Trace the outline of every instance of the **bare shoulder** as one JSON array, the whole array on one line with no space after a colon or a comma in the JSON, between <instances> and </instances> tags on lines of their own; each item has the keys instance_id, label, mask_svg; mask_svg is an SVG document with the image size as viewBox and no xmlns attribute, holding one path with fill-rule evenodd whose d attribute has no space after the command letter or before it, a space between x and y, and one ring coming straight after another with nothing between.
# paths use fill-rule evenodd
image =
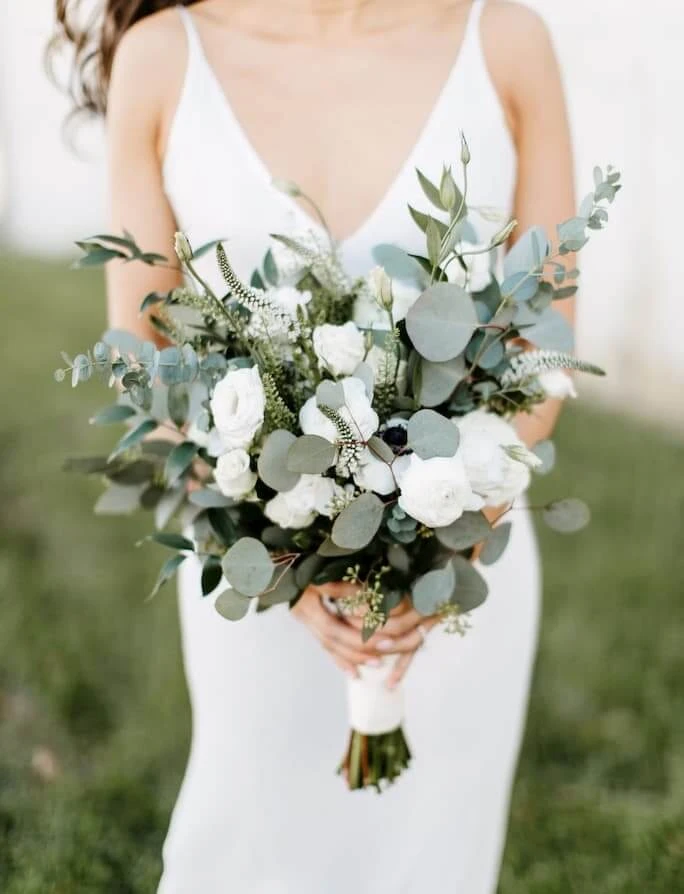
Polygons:
<instances>
[{"instance_id":1,"label":"bare shoulder","mask_svg":"<svg viewBox=\"0 0 684 894\"><path fill-rule=\"evenodd\" d=\"M186 63L187 49L184 29L177 9L172 7L146 17L135 24L124 34L117 48L113 63L109 92L108 115L115 115L118 109L125 108L127 113L150 119L159 125L180 92Z\"/></svg>"},{"instance_id":2,"label":"bare shoulder","mask_svg":"<svg viewBox=\"0 0 684 894\"><path fill-rule=\"evenodd\" d=\"M549 29L539 14L525 5L509 0L488 0L483 10L481 34L484 54L494 84L506 108L514 111L529 99L529 92L541 88L547 78L550 90L560 88L560 82L556 57Z\"/></svg>"}]
</instances>

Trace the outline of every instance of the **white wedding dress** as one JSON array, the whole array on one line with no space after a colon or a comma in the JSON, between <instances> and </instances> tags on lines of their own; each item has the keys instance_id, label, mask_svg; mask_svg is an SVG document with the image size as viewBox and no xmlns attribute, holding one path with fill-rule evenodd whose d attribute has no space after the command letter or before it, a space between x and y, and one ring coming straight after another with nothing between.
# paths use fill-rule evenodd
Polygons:
<instances>
[{"instance_id":1,"label":"white wedding dress","mask_svg":"<svg viewBox=\"0 0 684 894\"><path fill-rule=\"evenodd\" d=\"M523 511L514 513L513 537L502 560L484 571L491 590L487 602L473 613L471 629L463 639L435 629L413 663L405 683L405 730L415 758L409 770L382 796L373 791L349 792L335 770L348 738L345 679L312 635L281 606L234 624L223 620L201 595L198 563L189 559L180 570L180 605L185 666L192 705L193 737L188 767L164 847L163 894L494 894L505 840L510 795L525 719L530 678L535 653L540 602L538 557L530 519ZM269 172L238 123L204 55L190 12L181 8L190 43L186 79L172 129L164 170L165 187L179 223L196 245L226 235L231 263L245 279L263 260L268 234L313 226L305 212L271 185ZM423 239L406 211L406 204L426 206L413 172L416 165L435 179L446 161L458 168L459 131L464 130L472 151L469 197L473 203L510 210L517 162L500 104L486 67L480 41L479 19L483 0L475 0L458 58L411 154L374 212L339 248L349 271L360 274L374 266L370 249L379 242L393 242L421 252ZM489 224L478 234L486 240L496 225ZM204 259L203 273L212 276L212 260Z\"/></svg>"}]
</instances>

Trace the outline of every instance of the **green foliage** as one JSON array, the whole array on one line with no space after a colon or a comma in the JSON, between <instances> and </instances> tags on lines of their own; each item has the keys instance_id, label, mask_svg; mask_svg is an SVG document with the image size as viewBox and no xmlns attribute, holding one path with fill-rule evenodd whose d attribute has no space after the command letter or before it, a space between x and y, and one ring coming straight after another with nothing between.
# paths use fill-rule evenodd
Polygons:
<instances>
[{"instance_id":1,"label":"green foliage","mask_svg":"<svg viewBox=\"0 0 684 894\"><path fill-rule=\"evenodd\" d=\"M74 431L102 405L97 387L71 391L46 386L44 367L24 363L27 342L48 357L55 343L84 342L102 325L104 301L93 271L70 275L62 266L0 258L9 330L4 349L3 443L0 563L8 597L2 601L3 715L0 743L0 883L3 894L66 892L149 894L159 882L161 848L187 756L190 717L181 661L176 602L171 587L150 605L141 602L154 577L150 550L131 551L131 542L147 533L149 518L91 520L91 503L100 486L92 478L64 476L54 458L74 450ZM684 555L679 544L684 501L677 487L682 463L681 440L574 402L565 409L556 438L560 452L557 472L535 481L531 502L543 505L561 493L576 492L592 501L592 527L568 539L540 527L545 583L541 638L500 883L500 894L643 894L674 894L681 890L684 789L678 767L684 747L684 668L680 645L684 632ZM48 748L60 765L56 779L42 781L30 765L38 746ZM85 428L88 454L107 456L112 430ZM37 438L24 399L32 393L32 414L50 427L51 438ZM45 324L35 329L35 308L49 291L52 301L40 304ZM13 388L10 370L22 368L22 391ZM42 470L39 496L35 490L36 467ZM76 542L79 562L67 562Z\"/></svg>"},{"instance_id":2,"label":"green foliage","mask_svg":"<svg viewBox=\"0 0 684 894\"><path fill-rule=\"evenodd\" d=\"M274 570L273 562L267 550L261 542L251 537L241 537L228 551L223 558L222 563L223 572L226 578L233 587L245 596L252 597L256 596L263 592L268 586Z\"/></svg>"},{"instance_id":3,"label":"green foliage","mask_svg":"<svg viewBox=\"0 0 684 894\"><path fill-rule=\"evenodd\" d=\"M407 445L422 459L429 459L435 457L453 457L458 447L459 441L459 431L456 425L442 415L430 409L422 409L409 418L407 428Z\"/></svg>"},{"instance_id":4,"label":"green foliage","mask_svg":"<svg viewBox=\"0 0 684 894\"><path fill-rule=\"evenodd\" d=\"M462 353L478 325L478 321L471 298L458 285L437 283L425 291L409 310L406 319L406 330L415 348L425 359L436 362L452 360Z\"/></svg>"},{"instance_id":5,"label":"green foliage","mask_svg":"<svg viewBox=\"0 0 684 894\"><path fill-rule=\"evenodd\" d=\"M297 439L292 433L286 430L278 429L267 436L258 460L258 472L261 480L275 491L289 491L296 485L300 478L300 474L289 469L287 463L290 448L294 445Z\"/></svg>"},{"instance_id":6,"label":"green foliage","mask_svg":"<svg viewBox=\"0 0 684 894\"><path fill-rule=\"evenodd\" d=\"M316 435L303 435L293 442L287 452L286 463L287 469L291 472L302 474L322 474L334 463L337 452L335 446L325 439Z\"/></svg>"},{"instance_id":7,"label":"green foliage","mask_svg":"<svg viewBox=\"0 0 684 894\"><path fill-rule=\"evenodd\" d=\"M374 493L364 492L345 508L336 518L332 528L332 540L336 546L353 550L362 549L370 543L380 528L384 512L384 504Z\"/></svg>"}]
</instances>

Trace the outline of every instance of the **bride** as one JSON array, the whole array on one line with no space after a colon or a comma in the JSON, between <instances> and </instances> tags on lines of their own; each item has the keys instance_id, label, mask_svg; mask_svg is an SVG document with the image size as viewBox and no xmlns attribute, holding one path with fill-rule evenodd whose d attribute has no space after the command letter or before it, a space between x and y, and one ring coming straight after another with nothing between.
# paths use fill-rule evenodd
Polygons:
<instances>
[{"instance_id":1,"label":"bride","mask_svg":"<svg viewBox=\"0 0 684 894\"><path fill-rule=\"evenodd\" d=\"M517 217L520 233L534 223L552 227L574 213L571 154L560 78L548 34L536 14L512 2L469 0L203 0L177 5L171 0L106 0L102 30L79 25L79 0L57 0L61 33L77 45L77 105L107 115L112 232L127 228L146 249L169 254L175 230L183 229L195 244L224 235L232 263L245 279L261 261L271 232L322 231L308 204L273 187L274 176L294 181L319 204L349 271L364 274L373 264L370 250L378 242L396 242L420 252L423 237L406 212L406 202L423 207L414 167L438 178L442 162L457 164L461 130L471 147L469 200ZM307 590L292 612L282 606L234 625L222 620L200 593L199 568L188 560L181 569L180 604L184 657L193 715L192 750L164 849L163 894L439 894L492 894L496 889L537 637L540 595L538 561L532 526L525 513L516 513L511 543L502 561L484 570L491 592L463 639L451 637L403 606L365 647L352 623L329 613L321 597L339 595L341 586ZM332 771L346 734L343 671L354 676L359 666L395 652L399 657L390 686L403 677L407 701L406 730L416 756L411 769L387 793L349 792ZM173 270L121 264L108 270L110 324L155 339L154 329L138 312L138 296L179 285ZM550 401L538 414L517 421L528 445L549 436L559 405ZM477 234L485 242L501 222L494 220Z\"/></svg>"}]
</instances>

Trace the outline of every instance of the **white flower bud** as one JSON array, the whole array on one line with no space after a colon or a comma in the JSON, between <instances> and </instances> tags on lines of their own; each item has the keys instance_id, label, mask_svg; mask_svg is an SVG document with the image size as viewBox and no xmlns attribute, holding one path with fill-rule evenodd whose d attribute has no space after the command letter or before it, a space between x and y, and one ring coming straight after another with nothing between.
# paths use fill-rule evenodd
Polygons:
<instances>
[{"instance_id":1,"label":"white flower bud","mask_svg":"<svg viewBox=\"0 0 684 894\"><path fill-rule=\"evenodd\" d=\"M193 253L189 240L185 233L181 232L176 232L174 239L174 247L176 255L181 263L186 263L192 261Z\"/></svg>"},{"instance_id":2,"label":"white flower bud","mask_svg":"<svg viewBox=\"0 0 684 894\"><path fill-rule=\"evenodd\" d=\"M391 310L393 303L392 282L383 267L377 266L369 273L369 278L375 293L378 303L386 310Z\"/></svg>"},{"instance_id":3,"label":"white flower bud","mask_svg":"<svg viewBox=\"0 0 684 894\"><path fill-rule=\"evenodd\" d=\"M517 462L521 463L531 469L542 465L542 460L525 446L520 444L511 444L509 445L502 445L502 448L510 458Z\"/></svg>"},{"instance_id":4,"label":"white flower bud","mask_svg":"<svg viewBox=\"0 0 684 894\"><path fill-rule=\"evenodd\" d=\"M470 151L466 140L462 131L461 134L461 161L464 166L466 166L470 163L471 157Z\"/></svg>"}]
</instances>

